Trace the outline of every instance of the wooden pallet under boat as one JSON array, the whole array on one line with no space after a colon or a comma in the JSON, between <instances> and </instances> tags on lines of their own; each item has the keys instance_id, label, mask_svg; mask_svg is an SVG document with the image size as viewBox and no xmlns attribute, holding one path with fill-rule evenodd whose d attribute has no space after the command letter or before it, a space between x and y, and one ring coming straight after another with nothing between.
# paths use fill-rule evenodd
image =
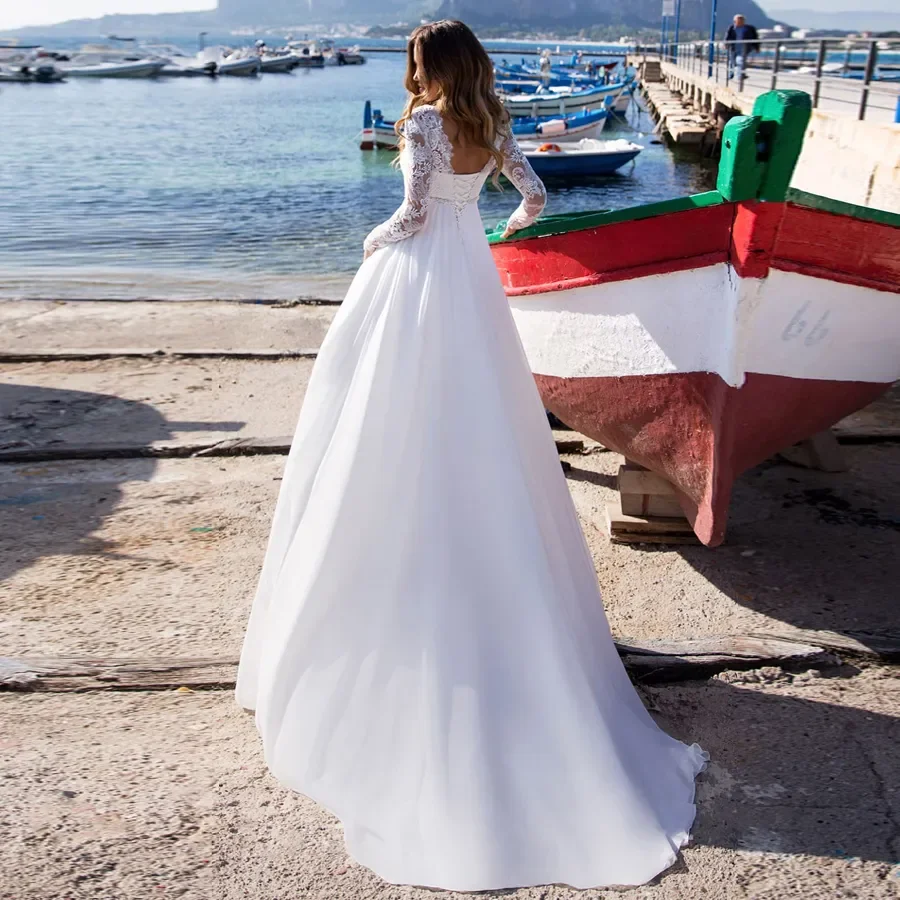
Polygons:
<instances>
[{"instance_id":1,"label":"wooden pallet under boat","mask_svg":"<svg viewBox=\"0 0 900 900\"><path fill-rule=\"evenodd\" d=\"M507 242L492 234L492 250L546 408L572 427L671 481L684 511L700 540L711 547L723 541L733 481L739 474L777 452L828 427L878 397L900 374L900 216L788 190L810 112L809 96L799 92L773 92L758 99L753 116L735 118L726 126L717 191L621 211L545 218Z\"/></svg>"}]
</instances>

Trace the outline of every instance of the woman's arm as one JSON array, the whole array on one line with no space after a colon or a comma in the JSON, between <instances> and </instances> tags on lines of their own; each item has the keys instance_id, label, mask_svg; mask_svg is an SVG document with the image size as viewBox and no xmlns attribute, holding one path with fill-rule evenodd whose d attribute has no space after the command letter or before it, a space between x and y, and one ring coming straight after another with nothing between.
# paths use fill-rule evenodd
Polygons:
<instances>
[{"instance_id":1,"label":"woman's arm","mask_svg":"<svg viewBox=\"0 0 900 900\"><path fill-rule=\"evenodd\" d=\"M432 150L431 129L440 126L439 121L432 121L437 115L433 110L422 108L414 111L410 119L404 125L405 153L405 199L391 218L375 228L366 238L364 244L365 258L384 246L407 239L424 227L427 215L429 192L434 166Z\"/></svg>"},{"instance_id":2,"label":"woman's arm","mask_svg":"<svg viewBox=\"0 0 900 900\"><path fill-rule=\"evenodd\" d=\"M534 171L512 134L508 134L500 148L504 158L503 173L522 195L522 202L509 219L503 236L506 237L532 224L543 210L546 204L547 196L545 187Z\"/></svg>"}]
</instances>

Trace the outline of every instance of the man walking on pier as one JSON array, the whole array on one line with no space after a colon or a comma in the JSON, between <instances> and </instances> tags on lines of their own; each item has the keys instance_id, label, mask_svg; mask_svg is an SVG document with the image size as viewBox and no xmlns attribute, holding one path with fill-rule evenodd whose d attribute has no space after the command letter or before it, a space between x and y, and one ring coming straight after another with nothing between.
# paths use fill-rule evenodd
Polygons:
<instances>
[{"instance_id":1,"label":"man walking on pier","mask_svg":"<svg viewBox=\"0 0 900 900\"><path fill-rule=\"evenodd\" d=\"M737 14L734 18L733 23L729 28L726 36L729 58L729 79L737 78L740 90L742 90L747 62L750 53L759 51L759 39L757 31L753 25L747 24L743 15Z\"/></svg>"}]
</instances>

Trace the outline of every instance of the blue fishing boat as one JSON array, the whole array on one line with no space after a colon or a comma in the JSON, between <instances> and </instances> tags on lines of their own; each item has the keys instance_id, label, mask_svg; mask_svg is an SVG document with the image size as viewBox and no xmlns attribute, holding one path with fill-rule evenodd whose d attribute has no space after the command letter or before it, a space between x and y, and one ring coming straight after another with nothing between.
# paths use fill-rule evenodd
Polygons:
<instances>
[{"instance_id":1,"label":"blue fishing boat","mask_svg":"<svg viewBox=\"0 0 900 900\"><path fill-rule=\"evenodd\" d=\"M631 81L624 81L606 85L596 85L588 88L571 90L540 87L534 93L524 93L508 94L503 97L504 104L512 117L535 117L551 115L565 115L575 111L602 108L606 106L608 98L612 98L618 112L624 97L624 108L626 109L631 96Z\"/></svg>"},{"instance_id":2,"label":"blue fishing boat","mask_svg":"<svg viewBox=\"0 0 900 900\"><path fill-rule=\"evenodd\" d=\"M644 148L625 139L606 141L584 139L570 144L521 142L520 146L538 176L542 178L569 178L612 174L637 158Z\"/></svg>"},{"instance_id":3,"label":"blue fishing boat","mask_svg":"<svg viewBox=\"0 0 900 900\"><path fill-rule=\"evenodd\" d=\"M579 112L563 116L521 117L512 120L513 133L519 141L540 141L550 139L559 142L567 142L596 137L601 133L609 117L609 112L605 107L597 110ZM370 150L378 148L397 150L397 138L394 121L385 119L380 109L372 109L371 101L365 101L363 127L360 136L360 149Z\"/></svg>"},{"instance_id":4,"label":"blue fishing boat","mask_svg":"<svg viewBox=\"0 0 900 900\"><path fill-rule=\"evenodd\" d=\"M548 73L543 73L538 70L532 71L516 70L500 66L495 66L495 74L498 85L507 86L513 90L517 84L575 87L583 87L592 86L598 83L598 79L583 73L577 73L561 71L552 71Z\"/></svg>"},{"instance_id":5,"label":"blue fishing boat","mask_svg":"<svg viewBox=\"0 0 900 900\"><path fill-rule=\"evenodd\" d=\"M596 137L601 133L609 118L609 109L602 109L583 111L564 116L518 117L512 120L512 130L518 141L540 141L550 139L559 142L567 142Z\"/></svg>"}]
</instances>

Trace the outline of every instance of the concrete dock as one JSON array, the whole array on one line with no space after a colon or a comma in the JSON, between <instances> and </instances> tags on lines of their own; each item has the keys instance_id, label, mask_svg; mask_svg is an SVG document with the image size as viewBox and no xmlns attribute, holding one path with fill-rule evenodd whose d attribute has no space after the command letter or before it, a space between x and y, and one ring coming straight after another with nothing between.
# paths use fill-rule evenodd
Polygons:
<instances>
[{"instance_id":1,"label":"concrete dock","mask_svg":"<svg viewBox=\"0 0 900 900\"><path fill-rule=\"evenodd\" d=\"M295 354L318 349L334 309L215 303L4 303L0 307L0 488L1 656L0 733L4 761L0 781L0 896L24 900L137 900L168 896L194 900L434 900L435 891L388 885L346 857L338 821L313 803L279 786L266 771L252 720L235 706L230 687L284 464L284 438L293 428L313 360ZM900 680L890 654L900 571L900 393L843 424L850 471L831 475L772 459L739 479L727 545L717 549L610 544L602 514L614 494L619 458L585 439L583 451L564 454L570 489L591 549L612 630L622 645L725 647L659 683L631 668L646 704L669 733L707 748L713 761L700 781L694 839L677 865L652 885L629 890L576 892L559 885L503 892L515 900L698 900L824 900L837 897L896 898L900 879L900 732ZM825 651L780 662L739 656L758 634L814 643ZM189 447L238 439L259 442L253 456L214 456ZM76 458L76 449L125 442L133 449L117 458ZM22 661L47 667L70 668L66 677L41 680ZM162 663L177 672L180 662L193 661L193 675L162 677ZM123 658L134 663L132 674L101 674ZM11 462L23 450L54 459ZM155 659L156 682L135 678ZM77 673L93 666L102 676L90 680Z\"/></svg>"},{"instance_id":2,"label":"concrete dock","mask_svg":"<svg viewBox=\"0 0 900 900\"><path fill-rule=\"evenodd\" d=\"M858 81L834 78L823 80L791 186L798 189L853 204L900 213L900 124L893 123L899 97L897 84L882 82L870 87L866 118L860 121L858 114L862 89ZM751 114L756 98L774 87L771 71L749 68L742 86L736 80L726 81L718 66L713 77L709 77L706 60L692 59L680 63L645 54L630 56L628 62L637 69L642 92L662 128L676 144L704 145L715 139L724 122L722 115ZM802 90L812 95L816 93L814 76L779 71L776 81L778 89Z\"/></svg>"}]
</instances>

